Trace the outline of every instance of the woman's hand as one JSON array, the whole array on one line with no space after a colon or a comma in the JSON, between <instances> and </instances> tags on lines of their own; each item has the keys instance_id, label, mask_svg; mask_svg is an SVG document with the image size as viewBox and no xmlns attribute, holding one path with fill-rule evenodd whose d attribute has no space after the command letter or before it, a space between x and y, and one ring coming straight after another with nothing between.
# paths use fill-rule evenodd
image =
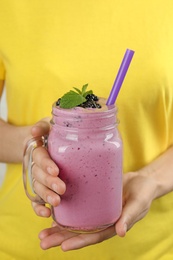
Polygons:
<instances>
[{"instance_id":1,"label":"woman's hand","mask_svg":"<svg viewBox=\"0 0 173 260\"><path fill-rule=\"evenodd\" d=\"M44 230L40 232L39 237L41 241L41 248L46 249L57 246L61 246L62 250L65 251L77 249L98 243L117 235L121 237L124 237L126 233L134 224L145 216L149 210L150 206L152 202L155 197L156 184L153 178L145 175L138 172L130 172L125 174L123 178L123 208L122 213L119 219L114 226L112 226L102 231L96 233L84 234L80 234L67 231L62 228L58 225L54 223L52 227Z\"/></svg>"},{"instance_id":2,"label":"woman's hand","mask_svg":"<svg viewBox=\"0 0 173 260\"><path fill-rule=\"evenodd\" d=\"M49 155L47 151L44 147L41 146L36 148L33 152L33 159L34 165L33 163L32 171L33 187L36 194L47 203L53 206L57 206L60 202L60 196L64 193L66 188L64 183L58 176L59 172L59 168L57 166L52 160ZM32 127L31 132L32 137L48 135L50 130L50 120L47 118L40 121ZM51 211L49 207L47 207L43 204L32 202L33 209L38 216L48 217L51 215Z\"/></svg>"}]
</instances>

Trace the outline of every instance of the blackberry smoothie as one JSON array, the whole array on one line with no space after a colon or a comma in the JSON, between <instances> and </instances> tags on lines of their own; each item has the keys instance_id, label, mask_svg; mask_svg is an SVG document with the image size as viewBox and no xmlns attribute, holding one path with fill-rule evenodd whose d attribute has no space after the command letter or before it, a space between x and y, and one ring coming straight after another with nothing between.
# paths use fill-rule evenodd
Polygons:
<instances>
[{"instance_id":1,"label":"blackberry smoothie","mask_svg":"<svg viewBox=\"0 0 173 260\"><path fill-rule=\"evenodd\" d=\"M117 111L115 106L106 107L106 99L99 99L101 109L95 108L89 108L77 107L69 109L65 109L61 108L55 103L52 108L52 128L48 140L48 151L51 157L57 164L60 170L59 176L66 184L66 190L65 194L61 196L61 202L59 206L53 208L53 217L57 223L70 230L81 232L94 232L105 228L114 224L120 216L122 208L122 141L117 126L118 125L116 115Z\"/></svg>"}]
</instances>

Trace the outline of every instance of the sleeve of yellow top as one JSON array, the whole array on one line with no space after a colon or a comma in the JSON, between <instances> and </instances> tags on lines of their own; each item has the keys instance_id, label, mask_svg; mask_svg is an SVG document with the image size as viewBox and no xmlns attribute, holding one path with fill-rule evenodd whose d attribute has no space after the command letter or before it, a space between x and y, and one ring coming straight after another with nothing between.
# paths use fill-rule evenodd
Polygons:
<instances>
[{"instance_id":1,"label":"sleeve of yellow top","mask_svg":"<svg viewBox=\"0 0 173 260\"><path fill-rule=\"evenodd\" d=\"M3 82L5 79L5 69L2 61L0 58L0 98L2 93L3 87Z\"/></svg>"},{"instance_id":2,"label":"sleeve of yellow top","mask_svg":"<svg viewBox=\"0 0 173 260\"><path fill-rule=\"evenodd\" d=\"M5 69L2 61L0 58L0 80L4 80L5 78Z\"/></svg>"}]
</instances>

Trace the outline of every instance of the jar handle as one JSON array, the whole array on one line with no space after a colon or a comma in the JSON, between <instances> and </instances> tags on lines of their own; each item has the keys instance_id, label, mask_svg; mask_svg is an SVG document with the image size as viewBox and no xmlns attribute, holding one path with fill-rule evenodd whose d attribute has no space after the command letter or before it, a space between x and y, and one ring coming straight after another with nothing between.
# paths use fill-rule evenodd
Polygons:
<instances>
[{"instance_id":1,"label":"jar handle","mask_svg":"<svg viewBox=\"0 0 173 260\"><path fill-rule=\"evenodd\" d=\"M45 204L45 201L39 196L35 193L33 185L32 170L33 164L34 166L33 157L33 152L36 148L41 146L43 147L47 147L47 136L41 136L37 137L34 137L27 142L24 150L23 163L23 181L25 192L27 196L31 201L36 202L40 204Z\"/></svg>"}]
</instances>

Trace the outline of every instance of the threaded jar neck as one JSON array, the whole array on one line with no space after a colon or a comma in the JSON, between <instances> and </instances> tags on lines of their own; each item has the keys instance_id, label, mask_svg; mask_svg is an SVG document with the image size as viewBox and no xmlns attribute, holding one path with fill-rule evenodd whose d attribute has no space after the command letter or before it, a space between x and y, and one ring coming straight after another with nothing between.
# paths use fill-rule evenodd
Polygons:
<instances>
[{"instance_id":1,"label":"threaded jar neck","mask_svg":"<svg viewBox=\"0 0 173 260\"><path fill-rule=\"evenodd\" d=\"M94 108L96 109L89 108L91 109L85 109L80 107L76 107L72 109L63 109L53 104L52 109L52 118L51 122L54 127L58 126L61 127L67 128L88 129L98 129L114 127L118 122L116 115L117 115L117 110L116 106L107 107L107 106L103 108L105 109L100 109Z\"/></svg>"}]
</instances>

